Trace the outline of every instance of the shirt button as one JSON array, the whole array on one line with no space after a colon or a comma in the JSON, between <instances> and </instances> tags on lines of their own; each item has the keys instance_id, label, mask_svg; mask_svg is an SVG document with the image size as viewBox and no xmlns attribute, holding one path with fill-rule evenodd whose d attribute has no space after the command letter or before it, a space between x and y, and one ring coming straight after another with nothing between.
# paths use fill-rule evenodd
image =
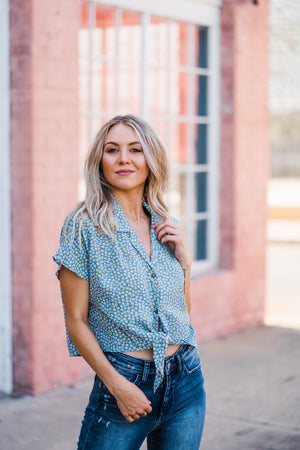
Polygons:
<instances>
[{"instance_id":1,"label":"shirt button","mask_svg":"<svg viewBox=\"0 0 300 450\"><path fill-rule=\"evenodd\" d=\"M151 275L153 279L154 278L156 277L156 273L154 272L153 271Z\"/></svg>"}]
</instances>

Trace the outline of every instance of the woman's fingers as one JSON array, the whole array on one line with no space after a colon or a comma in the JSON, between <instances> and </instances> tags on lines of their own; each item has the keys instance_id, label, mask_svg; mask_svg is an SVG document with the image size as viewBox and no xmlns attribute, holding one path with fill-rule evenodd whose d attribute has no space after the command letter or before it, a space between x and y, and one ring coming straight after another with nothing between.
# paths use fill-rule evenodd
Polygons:
<instances>
[{"instance_id":1,"label":"woman's fingers","mask_svg":"<svg viewBox=\"0 0 300 450\"><path fill-rule=\"evenodd\" d=\"M148 413L152 411L151 403L140 388L124 378L118 386L118 390L114 392L115 397L117 401L120 411L127 421L131 422L142 417Z\"/></svg>"},{"instance_id":2,"label":"woman's fingers","mask_svg":"<svg viewBox=\"0 0 300 450\"><path fill-rule=\"evenodd\" d=\"M179 223L175 222L170 219L165 219L157 222L153 225L158 241L162 244L167 243L169 247L174 253L175 256L182 266L186 267L191 264L191 258L188 249L187 245L186 238L183 226Z\"/></svg>"},{"instance_id":3,"label":"woman's fingers","mask_svg":"<svg viewBox=\"0 0 300 450\"><path fill-rule=\"evenodd\" d=\"M163 220L156 222L157 223L153 225L153 227L157 235L160 231L161 231L161 229L167 226L171 229L175 231L176 231L178 225L181 225L174 222L169 219L164 219L166 220Z\"/></svg>"},{"instance_id":4,"label":"woman's fingers","mask_svg":"<svg viewBox=\"0 0 300 450\"><path fill-rule=\"evenodd\" d=\"M161 238L160 243L163 244L167 242L180 243L180 239L179 237L175 235L166 234Z\"/></svg>"},{"instance_id":5,"label":"woman's fingers","mask_svg":"<svg viewBox=\"0 0 300 450\"><path fill-rule=\"evenodd\" d=\"M142 418L140 417L145 417L147 416L147 412L145 411L142 412L140 411L133 414L133 413L129 415L128 416L127 418L125 417L129 422L134 422L132 421Z\"/></svg>"},{"instance_id":6,"label":"woman's fingers","mask_svg":"<svg viewBox=\"0 0 300 450\"><path fill-rule=\"evenodd\" d=\"M155 232L159 241L160 241L163 236L167 234L172 235L174 235L183 236L183 232L182 228L180 224L176 224L173 222L170 223L168 220L163 220L165 221L161 221L154 225L155 229Z\"/></svg>"}]
</instances>

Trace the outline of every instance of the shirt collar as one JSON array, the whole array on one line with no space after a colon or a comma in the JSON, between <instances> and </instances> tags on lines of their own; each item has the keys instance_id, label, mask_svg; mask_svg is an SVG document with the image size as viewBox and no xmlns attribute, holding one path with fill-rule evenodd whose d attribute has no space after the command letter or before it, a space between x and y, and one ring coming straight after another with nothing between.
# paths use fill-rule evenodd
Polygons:
<instances>
[{"instance_id":1,"label":"shirt collar","mask_svg":"<svg viewBox=\"0 0 300 450\"><path fill-rule=\"evenodd\" d=\"M122 232L132 232L133 230L131 226L120 205L114 196L112 194L113 204L113 213L116 227L117 231ZM156 214L151 207L147 204L145 200L143 198L142 202L143 206L148 210L151 216L151 225L155 224L157 221L161 220L161 217Z\"/></svg>"}]
</instances>

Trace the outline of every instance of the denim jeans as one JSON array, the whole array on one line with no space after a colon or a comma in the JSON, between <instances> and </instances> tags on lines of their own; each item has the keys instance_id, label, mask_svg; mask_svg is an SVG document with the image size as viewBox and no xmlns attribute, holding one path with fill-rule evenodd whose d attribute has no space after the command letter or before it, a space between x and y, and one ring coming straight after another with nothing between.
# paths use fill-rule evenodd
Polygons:
<instances>
[{"instance_id":1,"label":"denim jeans","mask_svg":"<svg viewBox=\"0 0 300 450\"><path fill-rule=\"evenodd\" d=\"M131 423L127 422L119 410L116 400L109 392L104 384L96 374L94 384L85 413L79 438L78 450L135 450L140 448L143 442L147 437L147 448L151 450L199 450L205 415L205 393L199 353L196 347L188 345L182 345L174 354L165 358L164 375L164 380L155 393L153 391L153 384L155 376L155 369L154 362L133 357L119 352L115 353L105 352L106 356L117 371L140 388L151 402L152 412L138 419Z\"/></svg>"}]
</instances>

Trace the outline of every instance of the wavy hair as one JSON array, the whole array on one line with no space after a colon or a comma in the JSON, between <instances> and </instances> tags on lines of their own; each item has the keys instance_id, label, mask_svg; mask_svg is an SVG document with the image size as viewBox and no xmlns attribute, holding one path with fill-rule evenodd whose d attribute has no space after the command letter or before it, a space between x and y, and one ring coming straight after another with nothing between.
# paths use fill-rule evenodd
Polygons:
<instances>
[{"instance_id":1,"label":"wavy hair","mask_svg":"<svg viewBox=\"0 0 300 450\"><path fill-rule=\"evenodd\" d=\"M113 118L103 125L96 135L86 158L85 167L86 194L85 200L79 203L73 210L69 217L73 219L75 224L77 217L80 221L80 227L88 215L95 225L105 234L112 237L115 229L115 225L112 210L112 194L111 187L104 177L101 163L106 139L109 132L112 127L120 123L132 127L136 134L143 150L149 171L145 184L144 193L144 199L157 215L163 218L168 218L168 209L163 197L168 185L169 170L169 166L166 148L159 137L150 125L144 120L133 115L118 115Z\"/></svg>"}]
</instances>

